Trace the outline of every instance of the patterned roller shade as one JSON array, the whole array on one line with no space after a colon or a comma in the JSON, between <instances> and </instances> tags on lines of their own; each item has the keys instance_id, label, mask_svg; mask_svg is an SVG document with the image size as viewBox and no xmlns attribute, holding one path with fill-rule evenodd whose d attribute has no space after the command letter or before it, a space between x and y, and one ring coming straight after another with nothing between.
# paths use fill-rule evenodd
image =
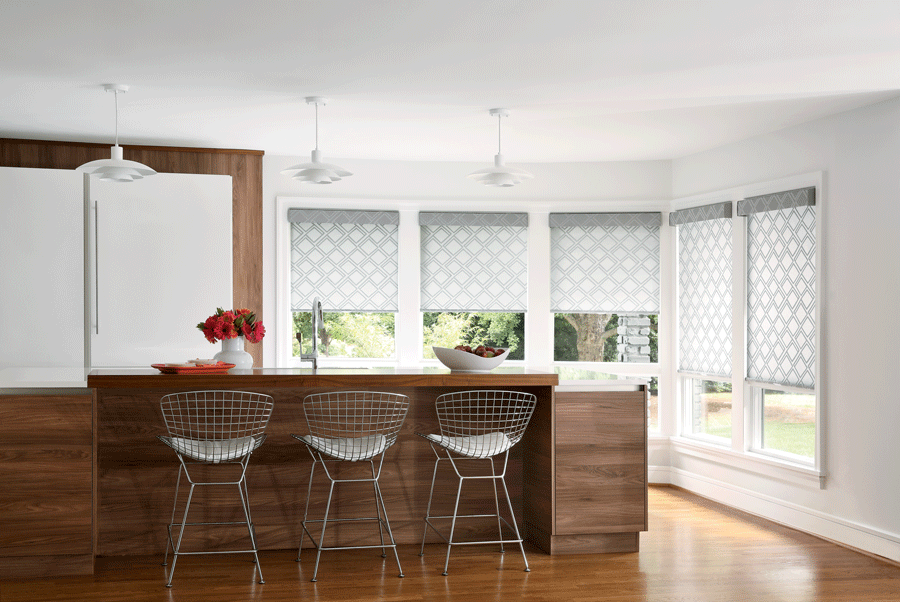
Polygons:
<instances>
[{"instance_id":1,"label":"patterned roller shade","mask_svg":"<svg viewBox=\"0 0 900 602\"><path fill-rule=\"evenodd\" d=\"M293 311L310 311L314 297L319 296L325 311L372 312L396 312L398 305L398 235L399 213L395 212L290 209L287 216L291 224L291 305Z\"/></svg>"},{"instance_id":2,"label":"patterned roller shade","mask_svg":"<svg viewBox=\"0 0 900 602\"><path fill-rule=\"evenodd\" d=\"M551 279L550 283L551 311L558 313L584 313L659 314L660 294L660 239L661 213L577 213L571 214L551 213L550 217L551 237Z\"/></svg>"},{"instance_id":3,"label":"patterned roller shade","mask_svg":"<svg viewBox=\"0 0 900 602\"><path fill-rule=\"evenodd\" d=\"M745 199L739 206L739 214L747 215L747 326L748 378L762 382L815 389L816 329L816 217L814 188Z\"/></svg>"},{"instance_id":4,"label":"patterned roller shade","mask_svg":"<svg viewBox=\"0 0 900 602\"><path fill-rule=\"evenodd\" d=\"M419 214L421 231L421 311L468 311L523 312L527 310L527 235L528 215L524 213L471 213L423 212Z\"/></svg>"},{"instance_id":5,"label":"patterned roller shade","mask_svg":"<svg viewBox=\"0 0 900 602\"><path fill-rule=\"evenodd\" d=\"M670 223L678 224L678 248L679 371L715 376L732 377L732 234L731 203L727 202L670 213Z\"/></svg>"}]
</instances>

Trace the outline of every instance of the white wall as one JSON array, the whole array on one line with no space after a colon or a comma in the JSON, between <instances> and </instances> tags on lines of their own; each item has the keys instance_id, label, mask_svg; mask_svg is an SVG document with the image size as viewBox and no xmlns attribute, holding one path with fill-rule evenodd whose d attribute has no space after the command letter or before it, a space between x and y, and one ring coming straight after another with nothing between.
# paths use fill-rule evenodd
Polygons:
<instances>
[{"instance_id":1,"label":"white wall","mask_svg":"<svg viewBox=\"0 0 900 602\"><path fill-rule=\"evenodd\" d=\"M429 210L512 211L546 212L551 208L558 211L577 211L621 210L624 206L638 210L660 210L671 196L671 165L668 161L546 164L514 164L532 172L536 177L512 188L488 188L469 179L466 175L491 163L372 161L325 157L325 161L337 164L351 171L354 175L331 185L302 184L280 173L282 169L309 160L307 155L297 157L263 155L263 208L264 322L270 330L275 324L275 233L277 197L316 197L315 206L328 207L330 198L337 202L350 199L375 208L398 209L423 207ZM266 365L273 365L276 353L274 336L268 336L262 341Z\"/></svg>"},{"instance_id":2,"label":"white wall","mask_svg":"<svg viewBox=\"0 0 900 602\"><path fill-rule=\"evenodd\" d=\"M900 223L900 98L673 161L673 198L686 197L819 171L824 172L821 203L824 255L825 340L823 351L826 488L751 474L722 463L671 451L670 481L752 512L900 561L900 435L900 400L898 396L900 324L896 318L900 300L900 250L897 243Z\"/></svg>"}]
</instances>

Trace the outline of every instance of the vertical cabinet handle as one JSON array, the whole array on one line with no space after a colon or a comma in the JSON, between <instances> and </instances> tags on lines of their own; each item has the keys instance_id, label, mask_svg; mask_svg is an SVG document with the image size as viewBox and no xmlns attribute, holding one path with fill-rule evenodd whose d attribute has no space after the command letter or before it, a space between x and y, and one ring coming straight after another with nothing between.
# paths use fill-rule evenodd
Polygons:
<instances>
[{"instance_id":1,"label":"vertical cabinet handle","mask_svg":"<svg viewBox=\"0 0 900 602\"><path fill-rule=\"evenodd\" d=\"M99 217L99 204L95 200L94 205L94 289L94 310L95 334L99 334L99 227L98 223Z\"/></svg>"}]
</instances>

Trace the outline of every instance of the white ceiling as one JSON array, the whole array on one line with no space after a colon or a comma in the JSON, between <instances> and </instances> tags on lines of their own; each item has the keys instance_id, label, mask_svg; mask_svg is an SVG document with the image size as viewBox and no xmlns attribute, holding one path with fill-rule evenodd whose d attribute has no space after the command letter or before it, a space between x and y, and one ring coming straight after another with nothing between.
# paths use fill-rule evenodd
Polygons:
<instances>
[{"instance_id":1,"label":"white ceiling","mask_svg":"<svg viewBox=\"0 0 900 602\"><path fill-rule=\"evenodd\" d=\"M687 0L292 0L81 0L0 0L0 136L113 143L115 98L101 89L104 83L130 84L131 91L120 97L120 143L258 149L281 155L307 155L314 145L314 108L304 103L305 95L324 95L331 101L319 110L319 145L326 161L341 158L416 160L489 161L497 149L497 123L487 109L506 106L512 113L503 123L503 151L508 163L670 159L900 95L900 1Z\"/></svg>"}]
</instances>

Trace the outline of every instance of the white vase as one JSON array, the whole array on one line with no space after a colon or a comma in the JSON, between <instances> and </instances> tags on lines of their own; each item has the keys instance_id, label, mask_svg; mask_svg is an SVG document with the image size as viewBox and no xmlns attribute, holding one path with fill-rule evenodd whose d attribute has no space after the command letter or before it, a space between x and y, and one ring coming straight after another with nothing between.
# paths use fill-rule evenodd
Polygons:
<instances>
[{"instance_id":1,"label":"white vase","mask_svg":"<svg viewBox=\"0 0 900 602\"><path fill-rule=\"evenodd\" d=\"M244 351L244 344L245 340L243 336L222 340L222 350L214 355L214 359L222 362L234 364L235 366L234 370L251 369L253 366L253 358L248 352Z\"/></svg>"}]
</instances>

